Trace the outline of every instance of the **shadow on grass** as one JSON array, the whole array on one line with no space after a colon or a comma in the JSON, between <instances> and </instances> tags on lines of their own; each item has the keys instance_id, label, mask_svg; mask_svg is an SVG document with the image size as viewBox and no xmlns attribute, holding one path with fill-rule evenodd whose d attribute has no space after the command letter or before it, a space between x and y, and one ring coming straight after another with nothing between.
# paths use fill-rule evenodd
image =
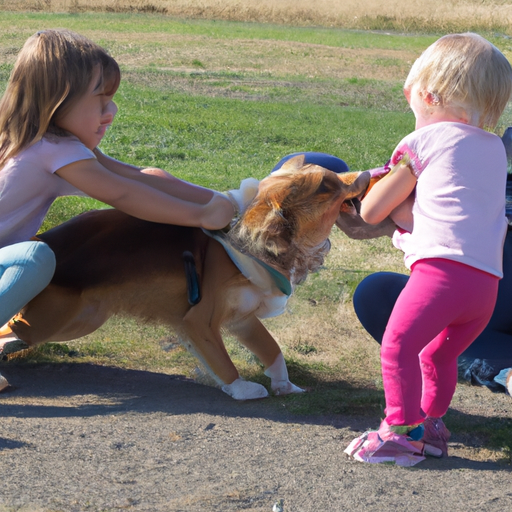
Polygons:
<instances>
[{"instance_id":1,"label":"shadow on grass","mask_svg":"<svg viewBox=\"0 0 512 512\"><path fill-rule=\"evenodd\" d=\"M295 394L279 397L283 405L290 413L301 416L322 416L347 415L368 416L383 415L385 403L383 391L367 382L353 380L349 381L340 376L341 372L332 367L319 363L307 364L288 358L287 363L289 377L292 382L308 392L301 394ZM269 381L261 372L251 376L249 379L268 387Z\"/></svg>"},{"instance_id":2,"label":"shadow on grass","mask_svg":"<svg viewBox=\"0 0 512 512\"><path fill-rule=\"evenodd\" d=\"M382 391L360 388L343 381L324 383L318 381L312 373L300 366L292 367L291 372L299 384L308 383L308 393L274 397L264 400L235 401L217 388L200 384L183 376L103 366L86 363L31 363L12 361L0 365L0 371L9 381L10 387L0 394L0 417L55 417L105 415L126 412L167 412L171 414L190 414L199 413L262 417L285 421L297 421L298 416L308 423L326 423L322 417L342 414L353 415L378 415L382 409ZM269 388L270 380L263 376L260 381ZM299 367L303 375L299 378L297 374Z\"/></svg>"},{"instance_id":3,"label":"shadow on grass","mask_svg":"<svg viewBox=\"0 0 512 512\"><path fill-rule=\"evenodd\" d=\"M485 417L476 415L472 415L451 409L446 414L445 422L450 430L452 431L454 440L458 441L467 446L480 447L485 447L492 450L497 450L501 452L503 462L512 463L512 418L500 416Z\"/></svg>"}]
</instances>

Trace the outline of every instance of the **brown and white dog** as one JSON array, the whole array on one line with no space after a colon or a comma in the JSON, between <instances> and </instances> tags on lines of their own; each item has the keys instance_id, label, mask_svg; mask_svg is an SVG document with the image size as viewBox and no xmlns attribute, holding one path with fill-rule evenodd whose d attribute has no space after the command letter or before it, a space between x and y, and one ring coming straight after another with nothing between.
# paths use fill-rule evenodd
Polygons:
<instances>
[{"instance_id":1,"label":"brown and white dog","mask_svg":"<svg viewBox=\"0 0 512 512\"><path fill-rule=\"evenodd\" d=\"M75 339L93 332L115 313L169 325L212 373L225 392L237 399L261 398L269 394L264 386L241 379L227 352L221 334L221 328L226 328L264 364L274 393L283 394L303 391L290 382L282 353L277 343L258 318L280 313L294 287L321 265L329 247L328 237L344 202L362 194L368 186L369 173L348 173L339 175L316 165L303 165L303 156L288 160L282 168L259 183L257 194L230 232L205 233L202 229L153 223L137 219L113 209L87 212L40 235L56 254L57 268L52 282L19 313L8 325L16 337L31 347L49 341L65 341ZM246 261L250 267L245 275L240 271Z\"/></svg>"}]
</instances>

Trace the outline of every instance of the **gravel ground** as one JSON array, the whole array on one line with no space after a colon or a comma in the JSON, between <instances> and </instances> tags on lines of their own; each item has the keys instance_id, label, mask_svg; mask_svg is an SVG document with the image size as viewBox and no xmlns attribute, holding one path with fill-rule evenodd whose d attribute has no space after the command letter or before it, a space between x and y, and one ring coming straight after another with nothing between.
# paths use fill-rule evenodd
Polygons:
<instances>
[{"instance_id":1,"label":"gravel ground","mask_svg":"<svg viewBox=\"0 0 512 512\"><path fill-rule=\"evenodd\" d=\"M455 511L504 512L512 509L511 466L482 456L482 451L455 437L449 459L428 459L413 468L362 464L347 458L342 449L362 430L378 425L378 418L345 416L300 418L288 412L279 397L254 402L236 402L217 389L201 385L181 377L87 365L20 365L10 363L0 368L12 386L1 394L0 466L2 475L0 490L0 512L79 511L272 511L275 502L284 499L284 512L357 511ZM462 413L476 415L484 414L511 417L509 396L492 394L485 389L460 386L453 404Z\"/></svg>"}]
</instances>

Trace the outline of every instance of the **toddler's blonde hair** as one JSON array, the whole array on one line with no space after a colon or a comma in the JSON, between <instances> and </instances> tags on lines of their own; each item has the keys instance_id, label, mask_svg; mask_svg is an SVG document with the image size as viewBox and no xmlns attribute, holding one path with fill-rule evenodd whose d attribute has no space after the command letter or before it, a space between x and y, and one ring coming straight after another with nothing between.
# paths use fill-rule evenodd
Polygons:
<instances>
[{"instance_id":1,"label":"toddler's blonde hair","mask_svg":"<svg viewBox=\"0 0 512 512\"><path fill-rule=\"evenodd\" d=\"M511 96L512 90L512 67L506 58L497 48L484 38L474 33L446 35L428 47L413 65L403 88L409 90L417 84L420 92L431 93L441 105L447 107L462 108L469 117L471 124L491 128L495 127Z\"/></svg>"}]
</instances>

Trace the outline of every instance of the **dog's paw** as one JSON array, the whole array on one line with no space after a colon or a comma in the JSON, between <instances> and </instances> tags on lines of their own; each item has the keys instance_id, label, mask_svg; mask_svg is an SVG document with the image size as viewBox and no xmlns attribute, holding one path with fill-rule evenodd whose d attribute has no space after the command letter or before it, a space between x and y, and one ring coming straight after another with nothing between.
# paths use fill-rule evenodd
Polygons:
<instances>
[{"instance_id":1,"label":"dog's paw","mask_svg":"<svg viewBox=\"0 0 512 512\"><path fill-rule=\"evenodd\" d=\"M268 392L265 387L257 383L246 381L241 378L237 378L233 383L224 385L220 388L228 395L237 400L261 399L268 396Z\"/></svg>"},{"instance_id":2,"label":"dog's paw","mask_svg":"<svg viewBox=\"0 0 512 512\"><path fill-rule=\"evenodd\" d=\"M305 392L305 390L295 385L287 379L283 381L273 381L271 385L272 390L275 395L284 395L297 393L301 393Z\"/></svg>"}]
</instances>

